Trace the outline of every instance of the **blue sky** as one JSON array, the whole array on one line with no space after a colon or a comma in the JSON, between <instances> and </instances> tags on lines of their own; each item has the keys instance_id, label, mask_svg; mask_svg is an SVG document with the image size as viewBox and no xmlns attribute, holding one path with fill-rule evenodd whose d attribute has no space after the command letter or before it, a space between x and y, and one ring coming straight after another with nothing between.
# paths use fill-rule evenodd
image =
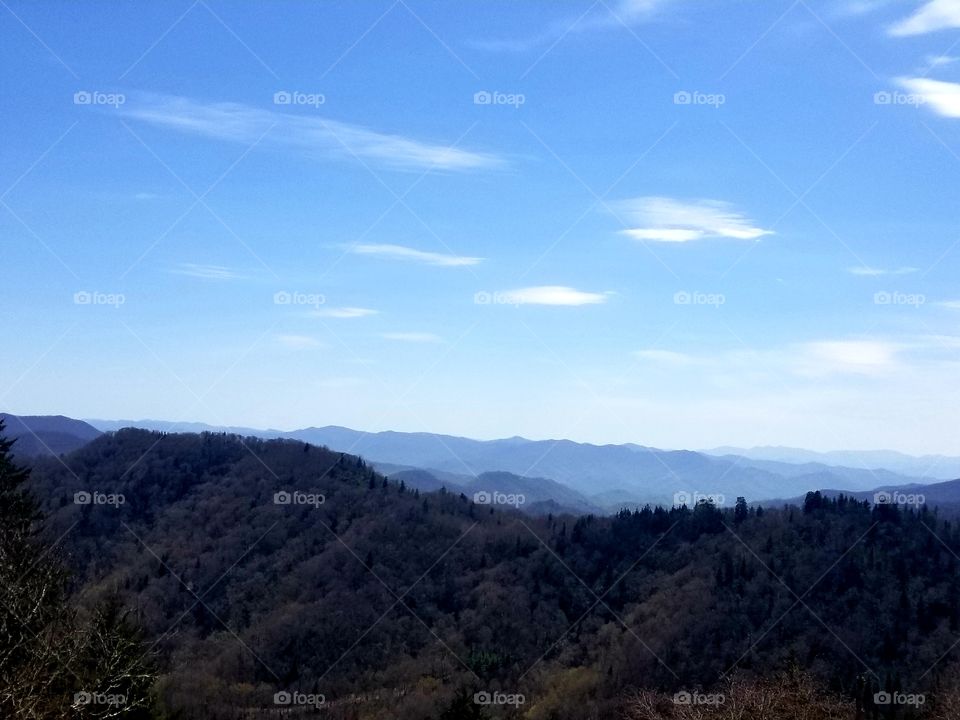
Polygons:
<instances>
[{"instance_id":1,"label":"blue sky","mask_svg":"<svg viewBox=\"0 0 960 720\"><path fill-rule=\"evenodd\" d=\"M552 3L337 2L305 3L29 3L6 1L0 11L3 88L0 235L3 240L1 404L7 411L107 418L155 418L290 428L334 423L364 429L424 430L487 438L515 435L678 447L783 444L821 449L878 448L955 453L960 361L960 223L960 0L703 0L634 0Z\"/></svg>"}]
</instances>

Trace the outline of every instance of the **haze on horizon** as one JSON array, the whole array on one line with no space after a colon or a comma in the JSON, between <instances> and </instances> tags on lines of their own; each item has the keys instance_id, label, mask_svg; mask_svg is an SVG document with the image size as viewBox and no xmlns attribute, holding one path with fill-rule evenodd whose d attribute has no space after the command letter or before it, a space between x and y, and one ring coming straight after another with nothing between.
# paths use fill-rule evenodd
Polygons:
<instances>
[{"instance_id":1,"label":"haze on horizon","mask_svg":"<svg viewBox=\"0 0 960 720\"><path fill-rule=\"evenodd\" d=\"M96 7L11 2L0 9L5 151L0 167L0 218L4 268L0 312L7 341L0 349L0 409L14 413L164 420L286 429L332 424L360 429L438 432L483 439L514 436L683 448L778 445L822 450L881 449L955 455L960 386L960 243L955 192L960 175L960 4L942 0L697 3L680 0L621 0L541 8L510 2L491 12L433 2L280 4L269 14L222 2Z\"/></svg>"}]
</instances>

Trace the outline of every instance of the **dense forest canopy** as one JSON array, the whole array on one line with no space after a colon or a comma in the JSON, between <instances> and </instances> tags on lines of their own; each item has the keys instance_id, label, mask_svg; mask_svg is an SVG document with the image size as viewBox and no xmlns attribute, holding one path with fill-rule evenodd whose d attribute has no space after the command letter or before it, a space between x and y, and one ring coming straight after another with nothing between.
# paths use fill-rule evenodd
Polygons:
<instances>
[{"instance_id":1,"label":"dense forest canopy","mask_svg":"<svg viewBox=\"0 0 960 720\"><path fill-rule=\"evenodd\" d=\"M482 505L453 492L419 493L377 474L360 458L289 440L260 440L220 434L165 434L129 429L105 435L66 457L37 459L25 484L44 512L43 537L60 541L75 613L110 605L128 609L156 675L151 713L170 718L242 718L323 713L332 718L593 718L794 717L914 716L941 717L956 696L955 648L960 632L960 527L934 510L900 508L810 493L802 507L719 509L709 505L624 511L612 517L532 516Z\"/></svg>"}]
</instances>

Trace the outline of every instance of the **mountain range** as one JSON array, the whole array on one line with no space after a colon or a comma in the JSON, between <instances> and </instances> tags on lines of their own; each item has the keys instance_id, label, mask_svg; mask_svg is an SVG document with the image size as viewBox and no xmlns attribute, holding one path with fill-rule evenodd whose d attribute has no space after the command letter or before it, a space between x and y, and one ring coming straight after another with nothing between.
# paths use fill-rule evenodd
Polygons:
<instances>
[{"instance_id":1,"label":"mountain range","mask_svg":"<svg viewBox=\"0 0 960 720\"><path fill-rule=\"evenodd\" d=\"M311 427L292 431L147 420L89 420L90 424L103 432L129 427L171 432L220 431L255 437L295 439L363 457L383 473L400 476L411 486L427 491L445 485L470 493L483 491L525 495L530 502L526 509L547 508L550 501L567 512L613 512L622 507L646 504L669 504L706 495L729 505L740 495L754 501L801 496L811 490L830 488L872 494L877 488L922 485L943 478L918 471L933 465L932 460L885 452L864 455L864 460L856 462L856 453L784 452L778 456L795 460L769 458L774 448L731 454L725 447L705 452L658 449L637 444L599 445L563 440L531 440L519 437L485 441L434 433L382 432L370 433L337 426ZM882 466L870 467L873 461L889 457L897 466L917 469L917 475L899 473ZM958 458L942 458L940 468L960 465ZM851 462L850 466L836 464L841 459Z\"/></svg>"},{"instance_id":2,"label":"mountain range","mask_svg":"<svg viewBox=\"0 0 960 720\"><path fill-rule=\"evenodd\" d=\"M292 439L363 457L379 471L415 489L429 492L445 487L473 497L488 498L491 504L512 504L530 514L562 513L601 514L646 504L676 505L706 496L729 506L738 495L769 505L783 501L794 502L813 489L831 496L843 493L870 500L877 492L894 490L911 495L924 486L927 500L939 504L960 502L960 489L953 482L941 482L944 472L956 469L960 477L960 458L941 456L914 457L890 451L820 453L777 446L747 449L724 447L703 451L664 450L636 444L600 445L563 440L531 440L519 437L485 441L432 433L383 432L369 433L338 426L312 427L290 431L151 420L79 420L63 416L22 416L0 413L9 435L18 439L14 451L21 457L67 454L105 433L128 427L168 432L227 432L250 437Z\"/></svg>"},{"instance_id":3,"label":"mountain range","mask_svg":"<svg viewBox=\"0 0 960 720\"><path fill-rule=\"evenodd\" d=\"M842 451L819 452L789 447L771 446L743 448L725 446L701 451L706 454L717 456L739 456L754 461L771 461L793 464L806 464L813 463L831 466L844 466L867 469L885 469L898 474L945 480L960 477L960 458L943 455L932 455L914 456L890 450Z\"/></svg>"}]
</instances>

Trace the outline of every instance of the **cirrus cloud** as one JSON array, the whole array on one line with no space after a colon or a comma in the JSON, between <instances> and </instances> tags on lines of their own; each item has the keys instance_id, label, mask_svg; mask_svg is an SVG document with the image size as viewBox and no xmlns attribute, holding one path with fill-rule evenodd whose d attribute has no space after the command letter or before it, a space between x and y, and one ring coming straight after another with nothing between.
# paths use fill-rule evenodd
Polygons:
<instances>
[{"instance_id":1,"label":"cirrus cloud","mask_svg":"<svg viewBox=\"0 0 960 720\"><path fill-rule=\"evenodd\" d=\"M759 227L751 220L727 202L708 199L686 201L657 196L644 196L620 202L615 209L637 226L620 232L636 240L671 243L684 243L702 239L719 238L743 240L756 240L774 232Z\"/></svg>"},{"instance_id":2,"label":"cirrus cloud","mask_svg":"<svg viewBox=\"0 0 960 720\"><path fill-rule=\"evenodd\" d=\"M802 374L815 376L838 373L847 373L873 375L892 368L897 363L897 356L901 348L898 344L881 340L824 340L805 343L800 346L798 371Z\"/></svg>"},{"instance_id":3,"label":"cirrus cloud","mask_svg":"<svg viewBox=\"0 0 960 720\"><path fill-rule=\"evenodd\" d=\"M502 298L504 304L519 305L525 304L532 305L561 306L579 306L605 303L608 298L608 293L587 292L566 286L534 286L504 291L497 294L497 298Z\"/></svg>"},{"instance_id":4,"label":"cirrus cloud","mask_svg":"<svg viewBox=\"0 0 960 720\"><path fill-rule=\"evenodd\" d=\"M149 94L131 98L117 110L125 117L185 133L252 145L262 140L264 144L279 146L312 155L369 161L398 169L472 171L501 167L507 163L499 156L491 153L472 151L374 130L358 125L316 116L266 110L234 102L203 102L184 97Z\"/></svg>"},{"instance_id":5,"label":"cirrus cloud","mask_svg":"<svg viewBox=\"0 0 960 720\"><path fill-rule=\"evenodd\" d=\"M372 316L378 314L379 311L373 309L357 307L341 307L337 308L323 308L312 313L315 317L324 317L340 319L353 319Z\"/></svg>"},{"instance_id":6,"label":"cirrus cloud","mask_svg":"<svg viewBox=\"0 0 960 720\"><path fill-rule=\"evenodd\" d=\"M423 332L389 332L381 334L384 339L395 341L413 343L436 343L443 342L441 338L433 333Z\"/></svg>"},{"instance_id":7,"label":"cirrus cloud","mask_svg":"<svg viewBox=\"0 0 960 720\"><path fill-rule=\"evenodd\" d=\"M245 279L244 275L230 268L224 266L190 263L180 263L175 269L171 270L172 273L185 276L209 280L217 280L221 281L241 279Z\"/></svg>"},{"instance_id":8,"label":"cirrus cloud","mask_svg":"<svg viewBox=\"0 0 960 720\"><path fill-rule=\"evenodd\" d=\"M942 30L960 27L960 0L928 0L913 14L890 27L889 34L895 36L914 36Z\"/></svg>"},{"instance_id":9,"label":"cirrus cloud","mask_svg":"<svg viewBox=\"0 0 960 720\"><path fill-rule=\"evenodd\" d=\"M348 252L355 254L385 257L389 259L412 261L435 266L452 267L469 266L479 264L484 259L477 257L461 256L424 251L404 246L392 244L357 244L349 247Z\"/></svg>"},{"instance_id":10,"label":"cirrus cloud","mask_svg":"<svg viewBox=\"0 0 960 720\"><path fill-rule=\"evenodd\" d=\"M851 274L859 276L871 277L875 277L893 275L904 275L918 272L918 268L907 266L894 269L879 268L871 266L855 266L848 269Z\"/></svg>"}]
</instances>

